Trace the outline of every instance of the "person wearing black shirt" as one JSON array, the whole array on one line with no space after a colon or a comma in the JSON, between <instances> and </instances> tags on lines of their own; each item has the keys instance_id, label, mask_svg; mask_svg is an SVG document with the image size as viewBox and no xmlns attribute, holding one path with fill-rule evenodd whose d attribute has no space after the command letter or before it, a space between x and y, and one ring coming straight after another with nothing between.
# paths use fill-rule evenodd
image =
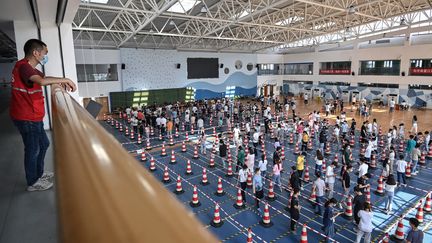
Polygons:
<instances>
[{"instance_id":1,"label":"person wearing black shirt","mask_svg":"<svg viewBox=\"0 0 432 243\"><path fill-rule=\"evenodd\" d=\"M362 176L358 178L357 183L357 187L362 191L360 192L364 193L365 189L366 188L370 186L369 182L368 184L368 179L371 177L369 173L367 173Z\"/></svg>"},{"instance_id":2,"label":"person wearing black shirt","mask_svg":"<svg viewBox=\"0 0 432 243\"><path fill-rule=\"evenodd\" d=\"M323 154L324 152L327 140L327 138L326 127L323 127L319 135L319 139L321 151Z\"/></svg>"},{"instance_id":3,"label":"person wearing black shirt","mask_svg":"<svg viewBox=\"0 0 432 243\"><path fill-rule=\"evenodd\" d=\"M281 160L280 155L280 153L281 147L277 147L273 154L273 166L276 162L277 161Z\"/></svg>"},{"instance_id":4,"label":"person wearing black shirt","mask_svg":"<svg viewBox=\"0 0 432 243\"><path fill-rule=\"evenodd\" d=\"M225 158L227 154L227 147L223 139L220 139L219 150L219 155L222 159L223 165L224 170L226 167L226 163Z\"/></svg>"},{"instance_id":5,"label":"person wearing black shirt","mask_svg":"<svg viewBox=\"0 0 432 243\"><path fill-rule=\"evenodd\" d=\"M361 138L360 142L363 143L365 142L367 134L366 123L367 123L366 121L364 122L363 123L361 127Z\"/></svg>"},{"instance_id":6,"label":"person wearing black shirt","mask_svg":"<svg viewBox=\"0 0 432 243\"><path fill-rule=\"evenodd\" d=\"M353 210L355 223L358 225L360 221L360 219L358 215L358 212L363 209L366 202L366 198L365 196L360 189L361 188L355 187L354 189L355 195L353 201ZM356 226L355 228L356 232L358 229Z\"/></svg>"},{"instance_id":7,"label":"person wearing black shirt","mask_svg":"<svg viewBox=\"0 0 432 243\"><path fill-rule=\"evenodd\" d=\"M344 191L342 200L341 201L341 202L346 198L349 196L350 192L350 173L352 172L353 168L351 165L347 165L345 170L342 174L342 186ZM341 204L340 205L341 207Z\"/></svg>"},{"instance_id":8,"label":"person wearing black shirt","mask_svg":"<svg viewBox=\"0 0 432 243\"><path fill-rule=\"evenodd\" d=\"M301 207L299 204L299 198L298 200L299 192L301 192L297 189L294 189L293 195L291 201L290 207L291 221L290 227L291 231L295 231L296 229L296 224L298 221L300 217L300 211Z\"/></svg>"},{"instance_id":9,"label":"person wearing black shirt","mask_svg":"<svg viewBox=\"0 0 432 243\"><path fill-rule=\"evenodd\" d=\"M289 182L290 182L290 185L293 190L299 190L300 192L300 179L296 169L296 166L292 166L292 171Z\"/></svg>"},{"instance_id":10,"label":"person wearing black shirt","mask_svg":"<svg viewBox=\"0 0 432 243\"><path fill-rule=\"evenodd\" d=\"M351 125L351 131L350 129L351 135L355 135L356 123L355 119L353 117Z\"/></svg>"}]
</instances>

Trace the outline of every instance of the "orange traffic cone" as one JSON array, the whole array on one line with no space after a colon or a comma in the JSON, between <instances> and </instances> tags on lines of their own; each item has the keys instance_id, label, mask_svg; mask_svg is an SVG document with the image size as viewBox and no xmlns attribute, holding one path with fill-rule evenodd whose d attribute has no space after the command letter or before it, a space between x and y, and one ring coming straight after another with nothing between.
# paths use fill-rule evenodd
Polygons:
<instances>
[{"instance_id":1,"label":"orange traffic cone","mask_svg":"<svg viewBox=\"0 0 432 243\"><path fill-rule=\"evenodd\" d=\"M406 171L405 174L406 178L411 178L411 163L409 162L406 167Z\"/></svg>"},{"instance_id":2,"label":"orange traffic cone","mask_svg":"<svg viewBox=\"0 0 432 243\"><path fill-rule=\"evenodd\" d=\"M129 136L129 130L127 126L125 126L125 136Z\"/></svg>"},{"instance_id":3,"label":"orange traffic cone","mask_svg":"<svg viewBox=\"0 0 432 243\"><path fill-rule=\"evenodd\" d=\"M161 156L166 156L167 155L165 147L165 143L163 143L162 146L161 152Z\"/></svg>"},{"instance_id":4,"label":"orange traffic cone","mask_svg":"<svg viewBox=\"0 0 432 243\"><path fill-rule=\"evenodd\" d=\"M281 151L281 157L280 155L281 160L284 160L285 158L285 151L284 146L282 146Z\"/></svg>"},{"instance_id":5,"label":"orange traffic cone","mask_svg":"<svg viewBox=\"0 0 432 243\"><path fill-rule=\"evenodd\" d=\"M334 157L334 161L337 165L338 163L338 159L339 161L338 156L338 154L336 153Z\"/></svg>"},{"instance_id":6,"label":"orange traffic cone","mask_svg":"<svg viewBox=\"0 0 432 243\"><path fill-rule=\"evenodd\" d=\"M163 178L162 182L166 184L167 183L171 182L170 176L169 175L168 168L169 167L165 166L163 177Z\"/></svg>"},{"instance_id":7,"label":"orange traffic cone","mask_svg":"<svg viewBox=\"0 0 432 243\"><path fill-rule=\"evenodd\" d=\"M175 194L180 194L184 193L184 191L182 187L181 178L179 174L178 176L176 185L176 189L174 191Z\"/></svg>"},{"instance_id":8,"label":"orange traffic cone","mask_svg":"<svg viewBox=\"0 0 432 243\"><path fill-rule=\"evenodd\" d=\"M423 211L422 202L420 199L420 203L418 209L417 207L416 219L421 223L422 223L424 218L423 215Z\"/></svg>"},{"instance_id":9,"label":"orange traffic cone","mask_svg":"<svg viewBox=\"0 0 432 243\"><path fill-rule=\"evenodd\" d=\"M191 125L191 135L195 135L193 134L195 133L193 125Z\"/></svg>"},{"instance_id":10,"label":"orange traffic cone","mask_svg":"<svg viewBox=\"0 0 432 243\"><path fill-rule=\"evenodd\" d=\"M204 186L209 184L207 176L206 170L207 169L203 168L202 175L202 179L201 184L204 185Z\"/></svg>"},{"instance_id":11,"label":"orange traffic cone","mask_svg":"<svg viewBox=\"0 0 432 243\"><path fill-rule=\"evenodd\" d=\"M252 180L252 174L248 172L247 175L247 186L248 188L252 188L253 185Z\"/></svg>"},{"instance_id":12,"label":"orange traffic cone","mask_svg":"<svg viewBox=\"0 0 432 243\"><path fill-rule=\"evenodd\" d=\"M198 159L199 157L197 146L194 146L194 150L193 159Z\"/></svg>"},{"instance_id":13,"label":"orange traffic cone","mask_svg":"<svg viewBox=\"0 0 432 243\"><path fill-rule=\"evenodd\" d=\"M291 145L295 143L294 142L293 133L290 133L289 139L288 143Z\"/></svg>"},{"instance_id":14,"label":"orange traffic cone","mask_svg":"<svg viewBox=\"0 0 432 243\"><path fill-rule=\"evenodd\" d=\"M201 206L201 204L198 198L198 196L197 189L196 184L193 189L193 193L192 200L190 203L190 206L193 207L197 207Z\"/></svg>"},{"instance_id":15,"label":"orange traffic cone","mask_svg":"<svg viewBox=\"0 0 432 243\"><path fill-rule=\"evenodd\" d=\"M391 236L391 240L397 242L403 242L404 240L404 232L403 228L404 226L402 220L403 219L400 219L397 225L397 228L394 235Z\"/></svg>"},{"instance_id":16,"label":"orange traffic cone","mask_svg":"<svg viewBox=\"0 0 432 243\"><path fill-rule=\"evenodd\" d=\"M354 136L351 136L351 138L349 142L350 147L352 147L353 148L355 144Z\"/></svg>"},{"instance_id":17,"label":"orange traffic cone","mask_svg":"<svg viewBox=\"0 0 432 243\"><path fill-rule=\"evenodd\" d=\"M176 159L174 150L172 150L171 155L170 164L176 164Z\"/></svg>"},{"instance_id":18,"label":"orange traffic cone","mask_svg":"<svg viewBox=\"0 0 432 243\"><path fill-rule=\"evenodd\" d=\"M216 129L217 128L213 127L213 136L216 137L217 133L216 134Z\"/></svg>"},{"instance_id":19,"label":"orange traffic cone","mask_svg":"<svg viewBox=\"0 0 432 243\"><path fill-rule=\"evenodd\" d=\"M266 198L269 201L274 201L276 198L274 191L273 184L273 183L274 182L270 181L268 190L268 194Z\"/></svg>"},{"instance_id":20,"label":"orange traffic cone","mask_svg":"<svg viewBox=\"0 0 432 243\"><path fill-rule=\"evenodd\" d=\"M155 160L154 157L151 157L150 162L150 167L149 168L151 172L157 171L156 170Z\"/></svg>"},{"instance_id":21,"label":"orange traffic cone","mask_svg":"<svg viewBox=\"0 0 432 243\"><path fill-rule=\"evenodd\" d=\"M145 152L143 152L145 151L141 152L141 161L144 162L147 160Z\"/></svg>"},{"instance_id":22,"label":"orange traffic cone","mask_svg":"<svg viewBox=\"0 0 432 243\"><path fill-rule=\"evenodd\" d=\"M384 195L383 184L383 178L381 175L378 180L378 185L376 191L374 193L377 195L382 196Z\"/></svg>"},{"instance_id":23,"label":"orange traffic cone","mask_svg":"<svg viewBox=\"0 0 432 243\"><path fill-rule=\"evenodd\" d=\"M429 159L432 159L432 146L430 146L429 149L428 153L426 157Z\"/></svg>"},{"instance_id":24,"label":"orange traffic cone","mask_svg":"<svg viewBox=\"0 0 432 243\"><path fill-rule=\"evenodd\" d=\"M420 159L418 163L420 164L418 165L425 166L426 164L426 151L423 151L421 154L421 155Z\"/></svg>"},{"instance_id":25,"label":"orange traffic cone","mask_svg":"<svg viewBox=\"0 0 432 243\"><path fill-rule=\"evenodd\" d=\"M137 138L137 144L142 144L142 141L140 133L138 133Z\"/></svg>"},{"instance_id":26,"label":"orange traffic cone","mask_svg":"<svg viewBox=\"0 0 432 243\"><path fill-rule=\"evenodd\" d=\"M303 180L305 183L309 183L310 182L309 167L310 166L306 166L305 171L304 177Z\"/></svg>"},{"instance_id":27,"label":"orange traffic cone","mask_svg":"<svg viewBox=\"0 0 432 243\"><path fill-rule=\"evenodd\" d=\"M343 215L341 216L344 217L346 219L351 220L353 217L352 199L352 197L350 196L348 196L346 200L346 207Z\"/></svg>"},{"instance_id":28,"label":"orange traffic cone","mask_svg":"<svg viewBox=\"0 0 432 243\"><path fill-rule=\"evenodd\" d=\"M224 176L228 177L232 177L233 176L233 172L231 162L228 162L228 166L226 175Z\"/></svg>"},{"instance_id":29,"label":"orange traffic cone","mask_svg":"<svg viewBox=\"0 0 432 243\"><path fill-rule=\"evenodd\" d=\"M150 136L154 136L154 128L152 127L150 127Z\"/></svg>"},{"instance_id":30,"label":"orange traffic cone","mask_svg":"<svg viewBox=\"0 0 432 243\"><path fill-rule=\"evenodd\" d=\"M248 228L248 232L247 239L246 243L252 243L253 241L252 232L251 228Z\"/></svg>"},{"instance_id":31,"label":"orange traffic cone","mask_svg":"<svg viewBox=\"0 0 432 243\"><path fill-rule=\"evenodd\" d=\"M150 140L148 139L147 138L146 146L146 150L151 150Z\"/></svg>"},{"instance_id":32,"label":"orange traffic cone","mask_svg":"<svg viewBox=\"0 0 432 243\"><path fill-rule=\"evenodd\" d=\"M216 144L218 143L214 142L213 144L211 153L214 154L216 154Z\"/></svg>"},{"instance_id":33,"label":"orange traffic cone","mask_svg":"<svg viewBox=\"0 0 432 243\"><path fill-rule=\"evenodd\" d=\"M300 243L308 243L307 234L307 229L306 224L303 224L301 235Z\"/></svg>"},{"instance_id":34,"label":"orange traffic cone","mask_svg":"<svg viewBox=\"0 0 432 243\"><path fill-rule=\"evenodd\" d=\"M176 128L175 133L175 137L178 138L179 137L179 133L178 128Z\"/></svg>"},{"instance_id":35,"label":"orange traffic cone","mask_svg":"<svg viewBox=\"0 0 432 243\"><path fill-rule=\"evenodd\" d=\"M225 195L225 193L222 186L222 181L221 177L218 177L217 191L215 193L216 196L221 196Z\"/></svg>"},{"instance_id":36,"label":"orange traffic cone","mask_svg":"<svg viewBox=\"0 0 432 243\"><path fill-rule=\"evenodd\" d=\"M237 209L241 209L245 208L245 206L243 202L242 193L241 195L241 190L242 189L238 188L237 197L236 203L233 206Z\"/></svg>"},{"instance_id":37,"label":"orange traffic cone","mask_svg":"<svg viewBox=\"0 0 432 243\"><path fill-rule=\"evenodd\" d=\"M174 141L172 135L171 135L169 139L169 145L172 146L174 145Z\"/></svg>"},{"instance_id":38,"label":"orange traffic cone","mask_svg":"<svg viewBox=\"0 0 432 243\"><path fill-rule=\"evenodd\" d=\"M217 202L215 206L214 216L213 220L210 223L210 225L217 228L222 226L223 225L223 221L220 219L219 206Z\"/></svg>"},{"instance_id":39,"label":"orange traffic cone","mask_svg":"<svg viewBox=\"0 0 432 243\"><path fill-rule=\"evenodd\" d=\"M268 203L266 203L264 207L264 213L261 221L259 222L260 224L261 225L266 228L273 226L273 222L271 222L270 217Z\"/></svg>"},{"instance_id":40,"label":"orange traffic cone","mask_svg":"<svg viewBox=\"0 0 432 243\"><path fill-rule=\"evenodd\" d=\"M134 140L135 138L134 132L132 128L131 130L130 137L131 140Z\"/></svg>"},{"instance_id":41,"label":"orange traffic cone","mask_svg":"<svg viewBox=\"0 0 432 243\"><path fill-rule=\"evenodd\" d=\"M371 202L370 188L369 190L369 188L366 188L365 191L366 203L367 201L370 205Z\"/></svg>"},{"instance_id":42,"label":"orange traffic cone","mask_svg":"<svg viewBox=\"0 0 432 243\"><path fill-rule=\"evenodd\" d=\"M322 169L322 174L324 174L325 176L326 172L326 163L325 159L323 159L322 166L321 171Z\"/></svg>"},{"instance_id":43,"label":"orange traffic cone","mask_svg":"<svg viewBox=\"0 0 432 243\"><path fill-rule=\"evenodd\" d=\"M191 167L191 163L189 159L187 162L186 173L184 174L189 175L193 175L192 168Z\"/></svg>"},{"instance_id":44,"label":"orange traffic cone","mask_svg":"<svg viewBox=\"0 0 432 243\"><path fill-rule=\"evenodd\" d=\"M309 200L314 206L316 203L316 196L317 198L316 194L316 190L312 190L311 193L310 198L309 196Z\"/></svg>"},{"instance_id":45,"label":"orange traffic cone","mask_svg":"<svg viewBox=\"0 0 432 243\"><path fill-rule=\"evenodd\" d=\"M119 131L120 133L123 132L123 127L120 123Z\"/></svg>"},{"instance_id":46,"label":"orange traffic cone","mask_svg":"<svg viewBox=\"0 0 432 243\"><path fill-rule=\"evenodd\" d=\"M181 152L183 152L183 153L187 151L186 148L185 142L183 141L182 140Z\"/></svg>"},{"instance_id":47,"label":"orange traffic cone","mask_svg":"<svg viewBox=\"0 0 432 243\"><path fill-rule=\"evenodd\" d=\"M432 211L432 206L431 208L432 203L431 196L431 192L429 192L426 198L425 204L424 205L424 209L423 209L425 213L431 213Z\"/></svg>"},{"instance_id":48,"label":"orange traffic cone","mask_svg":"<svg viewBox=\"0 0 432 243\"><path fill-rule=\"evenodd\" d=\"M189 138L188 132L186 132L185 135L185 142L189 142L190 141Z\"/></svg>"},{"instance_id":49,"label":"orange traffic cone","mask_svg":"<svg viewBox=\"0 0 432 243\"><path fill-rule=\"evenodd\" d=\"M212 154L211 155L211 156L209 164L209 168L214 168L215 167L215 163L214 156L216 155Z\"/></svg>"},{"instance_id":50,"label":"orange traffic cone","mask_svg":"<svg viewBox=\"0 0 432 243\"><path fill-rule=\"evenodd\" d=\"M162 134L160 132L159 135L159 140L163 140Z\"/></svg>"},{"instance_id":51,"label":"orange traffic cone","mask_svg":"<svg viewBox=\"0 0 432 243\"><path fill-rule=\"evenodd\" d=\"M404 152L404 142L402 138L400 141L399 148L399 152L402 153Z\"/></svg>"},{"instance_id":52,"label":"orange traffic cone","mask_svg":"<svg viewBox=\"0 0 432 243\"><path fill-rule=\"evenodd\" d=\"M307 150L312 150L313 149L312 140L313 139L309 139L307 146Z\"/></svg>"}]
</instances>

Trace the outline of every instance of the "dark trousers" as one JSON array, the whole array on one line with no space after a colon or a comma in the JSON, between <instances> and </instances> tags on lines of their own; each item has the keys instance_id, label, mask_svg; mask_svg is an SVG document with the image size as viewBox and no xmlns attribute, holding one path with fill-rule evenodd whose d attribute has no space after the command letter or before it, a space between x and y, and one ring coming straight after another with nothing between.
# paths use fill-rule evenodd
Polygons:
<instances>
[{"instance_id":1,"label":"dark trousers","mask_svg":"<svg viewBox=\"0 0 432 243\"><path fill-rule=\"evenodd\" d=\"M45 155L50 143L46 134L44 127L43 122L22 121L14 120L13 122L18 129L22 137L24 145L24 164L26 176L27 184L29 186L33 185L42 175L44 170L44 161Z\"/></svg>"},{"instance_id":2,"label":"dark trousers","mask_svg":"<svg viewBox=\"0 0 432 243\"><path fill-rule=\"evenodd\" d=\"M296 228L296 224L299 219L299 213L294 213L296 214L291 213L291 217L290 226L291 231L294 231Z\"/></svg>"},{"instance_id":3,"label":"dark trousers","mask_svg":"<svg viewBox=\"0 0 432 243\"><path fill-rule=\"evenodd\" d=\"M403 184L406 184L406 177L405 173L399 172L397 172L397 180L400 185L400 181L402 178Z\"/></svg>"},{"instance_id":4,"label":"dark trousers","mask_svg":"<svg viewBox=\"0 0 432 243\"><path fill-rule=\"evenodd\" d=\"M301 151L306 151L307 149L307 142L304 142L302 141Z\"/></svg>"},{"instance_id":5,"label":"dark trousers","mask_svg":"<svg viewBox=\"0 0 432 243\"><path fill-rule=\"evenodd\" d=\"M241 189L242 189L241 193L243 201L246 202L246 195L245 191L247 186L247 182L240 182Z\"/></svg>"},{"instance_id":6,"label":"dark trousers","mask_svg":"<svg viewBox=\"0 0 432 243\"><path fill-rule=\"evenodd\" d=\"M259 200L257 199L262 199L264 194L263 195L263 190L259 190L261 191L256 191L255 193L256 201L255 199L256 203L256 207L259 208Z\"/></svg>"}]
</instances>

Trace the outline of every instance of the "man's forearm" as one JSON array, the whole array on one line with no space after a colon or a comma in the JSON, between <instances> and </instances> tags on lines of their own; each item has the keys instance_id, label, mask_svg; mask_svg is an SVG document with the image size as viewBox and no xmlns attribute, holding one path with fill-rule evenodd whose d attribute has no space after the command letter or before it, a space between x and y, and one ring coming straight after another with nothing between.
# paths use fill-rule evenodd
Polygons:
<instances>
[{"instance_id":1,"label":"man's forearm","mask_svg":"<svg viewBox=\"0 0 432 243\"><path fill-rule=\"evenodd\" d=\"M55 77L45 77L42 84L40 84L44 86L46 85L59 84L64 83L65 78Z\"/></svg>"}]
</instances>

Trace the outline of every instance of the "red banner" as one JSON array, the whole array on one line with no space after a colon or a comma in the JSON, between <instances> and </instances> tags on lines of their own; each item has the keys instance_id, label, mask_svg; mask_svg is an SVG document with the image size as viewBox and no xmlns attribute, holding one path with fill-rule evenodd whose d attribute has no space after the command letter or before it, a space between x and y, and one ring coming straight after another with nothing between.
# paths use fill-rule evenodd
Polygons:
<instances>
[{"instance_id":1,"label":"red banner","mask_svg":"<svg viewBox=\"0 0 432 243\"><path fill-rule=\"evenodd\" d=\"M320 70L319 72L320 74L324 74L341 75L349 75L351 72L351 70L343 69L330 69L326 70Z\"/></svg>"},{"instance_id":2,"label":"red banner","mask_svg":"<svg viewBox=\"0 0 432 243\"><path fill-rule=\"evenodd\" d=\"M410 68L410 75L432 75L432 68Z\"/></svg>"}]
</instances>

